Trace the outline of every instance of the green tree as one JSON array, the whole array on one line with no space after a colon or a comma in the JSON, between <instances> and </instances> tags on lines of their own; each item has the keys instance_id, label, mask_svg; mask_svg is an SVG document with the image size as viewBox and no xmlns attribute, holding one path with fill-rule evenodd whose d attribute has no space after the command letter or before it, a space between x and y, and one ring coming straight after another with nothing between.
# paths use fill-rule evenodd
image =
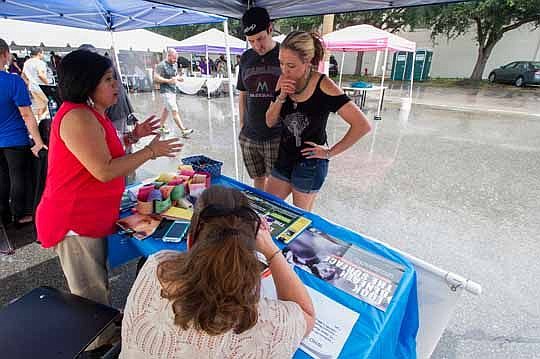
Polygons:
<instances>
[{"instance_id":1,"label":"green tree","mask_svg":"<svg viewBox=\"0 0 540 359\"><path fill-rule=\"evenodd\" d=\"M426 13L426 21L430 25L433 39L439 35L445 35L449 39L454 39L468 32L472 26L476 31L476 40L478 47L477 59L470 78L476 80L481 80L487 62L495 46L503 37L506 32L516 29L525 24L532 24L537 28L540 24L540 0L481 0L479 1L448 5L429 7Z\"/></svg>"},{"instance_id":2,"label":"green tree","mask_svg":"<svg viewBox=\"0 0 540 359\"><path fill-rule=\"evenodd\" d=\"M213 24L201 24L191 25L173 26L163 27L149 28L148 30L180 41L202 32L203 32L212 28L216 28L223 32L223 23L215 23ZM240 21L235 19L229 19L229 31L230 35L243 39L243 35Z\"/></svg>"},{"instance_id":3,"label":"green tree","mask_svg":"<svg viewBox=\"0 0 540 359\"><path fill-rule=\"evenodd\" d=\"M321 28L323 21L323 16L305 16L303 17L299 17L280 19L274 21L274 26L277 31L281 33L286 34L293 31L317 31Z\"/></svg>"}]
</instances>

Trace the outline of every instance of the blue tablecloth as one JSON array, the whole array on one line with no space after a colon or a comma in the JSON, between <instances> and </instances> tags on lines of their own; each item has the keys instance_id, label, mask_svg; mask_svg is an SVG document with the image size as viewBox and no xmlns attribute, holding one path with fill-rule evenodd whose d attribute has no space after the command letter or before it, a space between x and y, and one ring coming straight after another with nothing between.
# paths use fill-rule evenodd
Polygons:
<instances>
[{"instance_id":1,"label":"blue tablecloth","mask_svg":"<svg viewBox=\"0 0 540 359\"><path fill-rule=\"evenodd\" d=\"M392 300L385 312L378 309L340 290L318 278L300 269L296 269L296 273L305 284L337 302L359 313L361 313L341 353L340 358L354 358L387 359L416 358L416 336L418 328L418 308L415 270L411 263L398 254L380 244L367 240L357 233L330 222L312 213L306 212L303 215L311 220L313 226L335 237L401 264L406 268ZM168 243L150 238L140 241L126 236L112 235L109 239L109 262L112 267L117 266L137 257L148 256L161 250L168 249L183 251L187 249L185 241L181 243ZM284 207L291 208L287 203L266 193L261 192L225 176L222 176L212 180L212 184L236 187L240 189L249 189L264 197L280 203ZM311 358L299 349L293 358Z\"/></svg>"}]
</instances>

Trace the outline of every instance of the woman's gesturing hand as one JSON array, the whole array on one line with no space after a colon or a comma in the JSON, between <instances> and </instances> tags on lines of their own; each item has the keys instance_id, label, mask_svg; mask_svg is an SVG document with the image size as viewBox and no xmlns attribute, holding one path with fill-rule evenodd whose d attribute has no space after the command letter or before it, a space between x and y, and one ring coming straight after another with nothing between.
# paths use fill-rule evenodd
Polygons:
<instances>
[{"instance_id":1,"label":"woman's gesturing hand","mask_svg":"<svg viewBox=\"0 0 540 359\"><path fill-rule=\"evenodd\" d=\"M153 138L153 140L146 146L151 150L154 157L164 157L162 156L171 157L175 157L176 154L182 150L183 144L179 142L179 138L172 138L164 140L160 140L160 133Z\"/></svg>"},{"instance_id":2,"label":"woman's gesturing hand","mask_svg":"<svg viewBox=\"0 0 540 359\"><path fill-rule=\"evenodd\" d=\"M133 133L137 139L145 137L153 134L154 135L158 133L156 132L159 128L160 127L158 118L157 120L155 115L153 115L149 117L142 123L137 123L134 128Z\"/></svg>"}]
</instances>

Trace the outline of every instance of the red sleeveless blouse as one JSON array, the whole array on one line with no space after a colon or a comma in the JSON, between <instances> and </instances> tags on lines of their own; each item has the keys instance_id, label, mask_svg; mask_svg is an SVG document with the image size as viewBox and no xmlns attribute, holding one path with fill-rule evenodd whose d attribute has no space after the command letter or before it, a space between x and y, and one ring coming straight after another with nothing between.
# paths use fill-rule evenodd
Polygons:
<instances>
[{"instance_id":1,"label":"red sleeveless blouse","mask_svg":"<svg viewBox=\"0 0 540 359\"><path fill-rule=\"evenodd\" d=\"M113 232L119 215L119 207L123 191L125 186L124 177L120 177L105 183L101 182L94 177L69 150L60 136L60 125L65 115L70 111L77 108L85 108L91 111L104 129L107 146L113 158L122 157L125 153L123 146L111 121L87 105L64 102L52 122L50 137L48 160L48 169L45 188L36 213L36 224L38 238L45 248L54 246L63 240L66 234L71 230L82 236L101 238Z\"/></svg>"}]
</instances>

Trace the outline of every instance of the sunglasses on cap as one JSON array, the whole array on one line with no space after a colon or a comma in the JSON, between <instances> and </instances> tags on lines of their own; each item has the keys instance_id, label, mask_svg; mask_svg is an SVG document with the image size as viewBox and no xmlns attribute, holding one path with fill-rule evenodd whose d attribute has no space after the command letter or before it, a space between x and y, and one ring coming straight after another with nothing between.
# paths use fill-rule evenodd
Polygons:
<instances>
[{"instance_id":1,"label":"sunglasses on cap","mask_svg":"<svg viewBox=\"0 0 540 359\"><path fill-rule=\"evenodd\" d=\"M222 206L214 205L209 205L202 210L199 214L199 220L196 228L193 234L195 238L198 233L200 228L201 220L205 221L213 218L231 216L235 216L246 220L252 223L256 224L255 229L255 233L258 233L259 229L261 225L261 219L257 213L250 207L246 206L243 206L235 208L226 208Z\"/></svg>"}]
</instances>

